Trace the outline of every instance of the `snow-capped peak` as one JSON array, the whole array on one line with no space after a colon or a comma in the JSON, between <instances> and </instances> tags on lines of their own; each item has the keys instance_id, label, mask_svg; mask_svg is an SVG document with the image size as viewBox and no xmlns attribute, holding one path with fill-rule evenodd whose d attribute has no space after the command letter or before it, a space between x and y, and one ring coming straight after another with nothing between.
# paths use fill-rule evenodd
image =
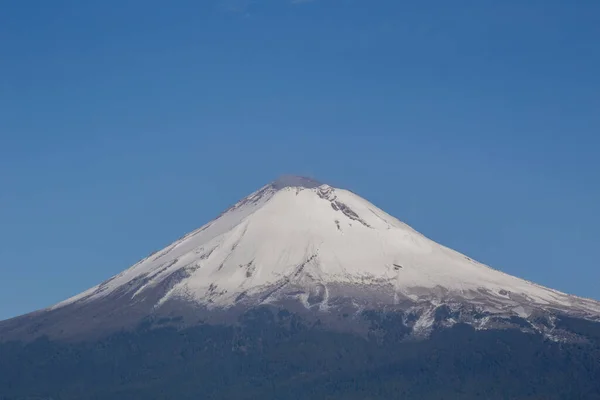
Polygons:
<instances>
[{"instance_id":1,"label":"snow-capped peak","mask_svg":"<svg viewBox=\"0 0 600 400\"><path fill-rule=\"evenodd\" d=\"M598 302L564 294L506 274L483 265L461 254L432 241L352 192L335 188L308 178L287 176L267 185L238 202L215 219L107 281L52 308L60 308L69 304L94 302L117 294L134 302L152 298L158 308L171 301L183 300L208 308L226 308L241 304L249 306L292 299L306 307L326 311L344 299L359 307L369 307L429 304L470 304L492 313L513 314L526 317L536 310L557 310L586 316L600 314L600 306Z\"/></svg>"}]
</instances>

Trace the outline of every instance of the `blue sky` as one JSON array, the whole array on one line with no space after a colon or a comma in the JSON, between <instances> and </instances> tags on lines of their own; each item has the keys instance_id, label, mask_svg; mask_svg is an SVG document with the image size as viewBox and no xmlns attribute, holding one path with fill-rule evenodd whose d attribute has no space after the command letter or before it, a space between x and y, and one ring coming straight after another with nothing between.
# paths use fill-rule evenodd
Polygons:
<instances>
[{"instance_id":1,"label":"blue sky","mask_svg":"<svg viewBox=\"0 0 600 400\"><path fill-rule=\"evenodd\" d=\"M593 1L471 1L323 0L290 2L285 0L181 0L176 2L129 0L95 2L31 0L4 5L0 18L0 300L0 319L48 306L96 284L207 221L235 201L284 173L303 174L355 191L433 239L509 273L571 293L600 299L598 251L600 216L600 45L600 3Z\"/></svg>"}]
</instances>

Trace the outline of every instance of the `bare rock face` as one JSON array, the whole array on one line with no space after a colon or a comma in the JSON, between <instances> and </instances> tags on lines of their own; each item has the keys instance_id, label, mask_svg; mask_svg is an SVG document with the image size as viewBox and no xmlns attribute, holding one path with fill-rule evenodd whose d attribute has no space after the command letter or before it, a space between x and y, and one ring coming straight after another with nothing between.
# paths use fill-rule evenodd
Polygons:
<instances>
[{"instance_id":1,"label":"bare rock face","mask_svg":"<svg viewBox=\"0 0 600 400\"><path fill-rule=\"evenodd\" d=\"M258 307L285 308L336 329L360 330L369 311L396 313L414 336L427 336L436 328L466 323L478 329L499 329L512 328L530 332L540 332L555 340L574 339L554 325L557 314L598 321L600 314L600 302L565 294L500 272L434 242L354 193L302 177L287 176L267 185L238 202L212 221L99 285L47 309L0 323L0 338L47 335L58 337L97 335L133 326L146 319L165 319L188 325L211 321L233 323L246 311Z\"/></svg>"}]
</instances>

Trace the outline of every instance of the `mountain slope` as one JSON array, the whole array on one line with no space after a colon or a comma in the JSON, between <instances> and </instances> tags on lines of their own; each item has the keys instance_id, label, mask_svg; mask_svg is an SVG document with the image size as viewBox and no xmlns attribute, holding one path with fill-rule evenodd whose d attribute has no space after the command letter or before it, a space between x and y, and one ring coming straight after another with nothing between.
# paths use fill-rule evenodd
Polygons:
<instances>
[{"instance_id":1,"label":"mountain slope","mask_svg":"<svg viewBox=\"0 0 600 400\"><path fill-rule=\"evenodd\" d=\"M600 340L586 345L550 342L539 335L526 334L516 330L476 330L462 324L435 332L425 341L405 341L397 333L400 325L388 323L376 330L369 338L312 327L289 315L254 312L244 317L239 326L204 325L180 329L153 327L118 333L96 341L79 342L38 340L32 343L0 343L0 400L58 399L65 400L276 399L280 400L339 399L466 400L473 399L500 400L512 399L543 400L600 400ZM596 336L600 337L600 324L595 325Z\"/></svg>"}]
</instances>

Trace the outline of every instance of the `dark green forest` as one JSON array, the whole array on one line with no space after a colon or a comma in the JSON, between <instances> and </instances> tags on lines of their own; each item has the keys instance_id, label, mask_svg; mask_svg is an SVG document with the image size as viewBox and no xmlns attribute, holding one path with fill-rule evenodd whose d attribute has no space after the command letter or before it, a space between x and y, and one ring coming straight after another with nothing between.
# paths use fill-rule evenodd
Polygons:
<instances>
[{"instance_id":1,"label":"dark green forest","mask_svg":"<svg viewBox=\"0 0 600 400\"><path fill-rule=\"evenodd\" d=\"M11 342L0 344L0 400L31 399L78 400L91 399L131 400L138 399L345 399L540 399L589 400L600 399L600 324L579 320L565 319L560 321L562 326L588 339L579 343L557 343L536 335L513 330L477 331L466 325L435 331L429 339L418 341L406 340L407 330L393 318L383 315L371 316L371 328L368 334L362 335L329 331L286 312L273 313L264 309L246 315L238 326L203 325L182 329L149 323L140 325L135 331L114 334L101 340L82 342L59 342L42 338L30 343Z\"/></svg>"}]
</instances>

